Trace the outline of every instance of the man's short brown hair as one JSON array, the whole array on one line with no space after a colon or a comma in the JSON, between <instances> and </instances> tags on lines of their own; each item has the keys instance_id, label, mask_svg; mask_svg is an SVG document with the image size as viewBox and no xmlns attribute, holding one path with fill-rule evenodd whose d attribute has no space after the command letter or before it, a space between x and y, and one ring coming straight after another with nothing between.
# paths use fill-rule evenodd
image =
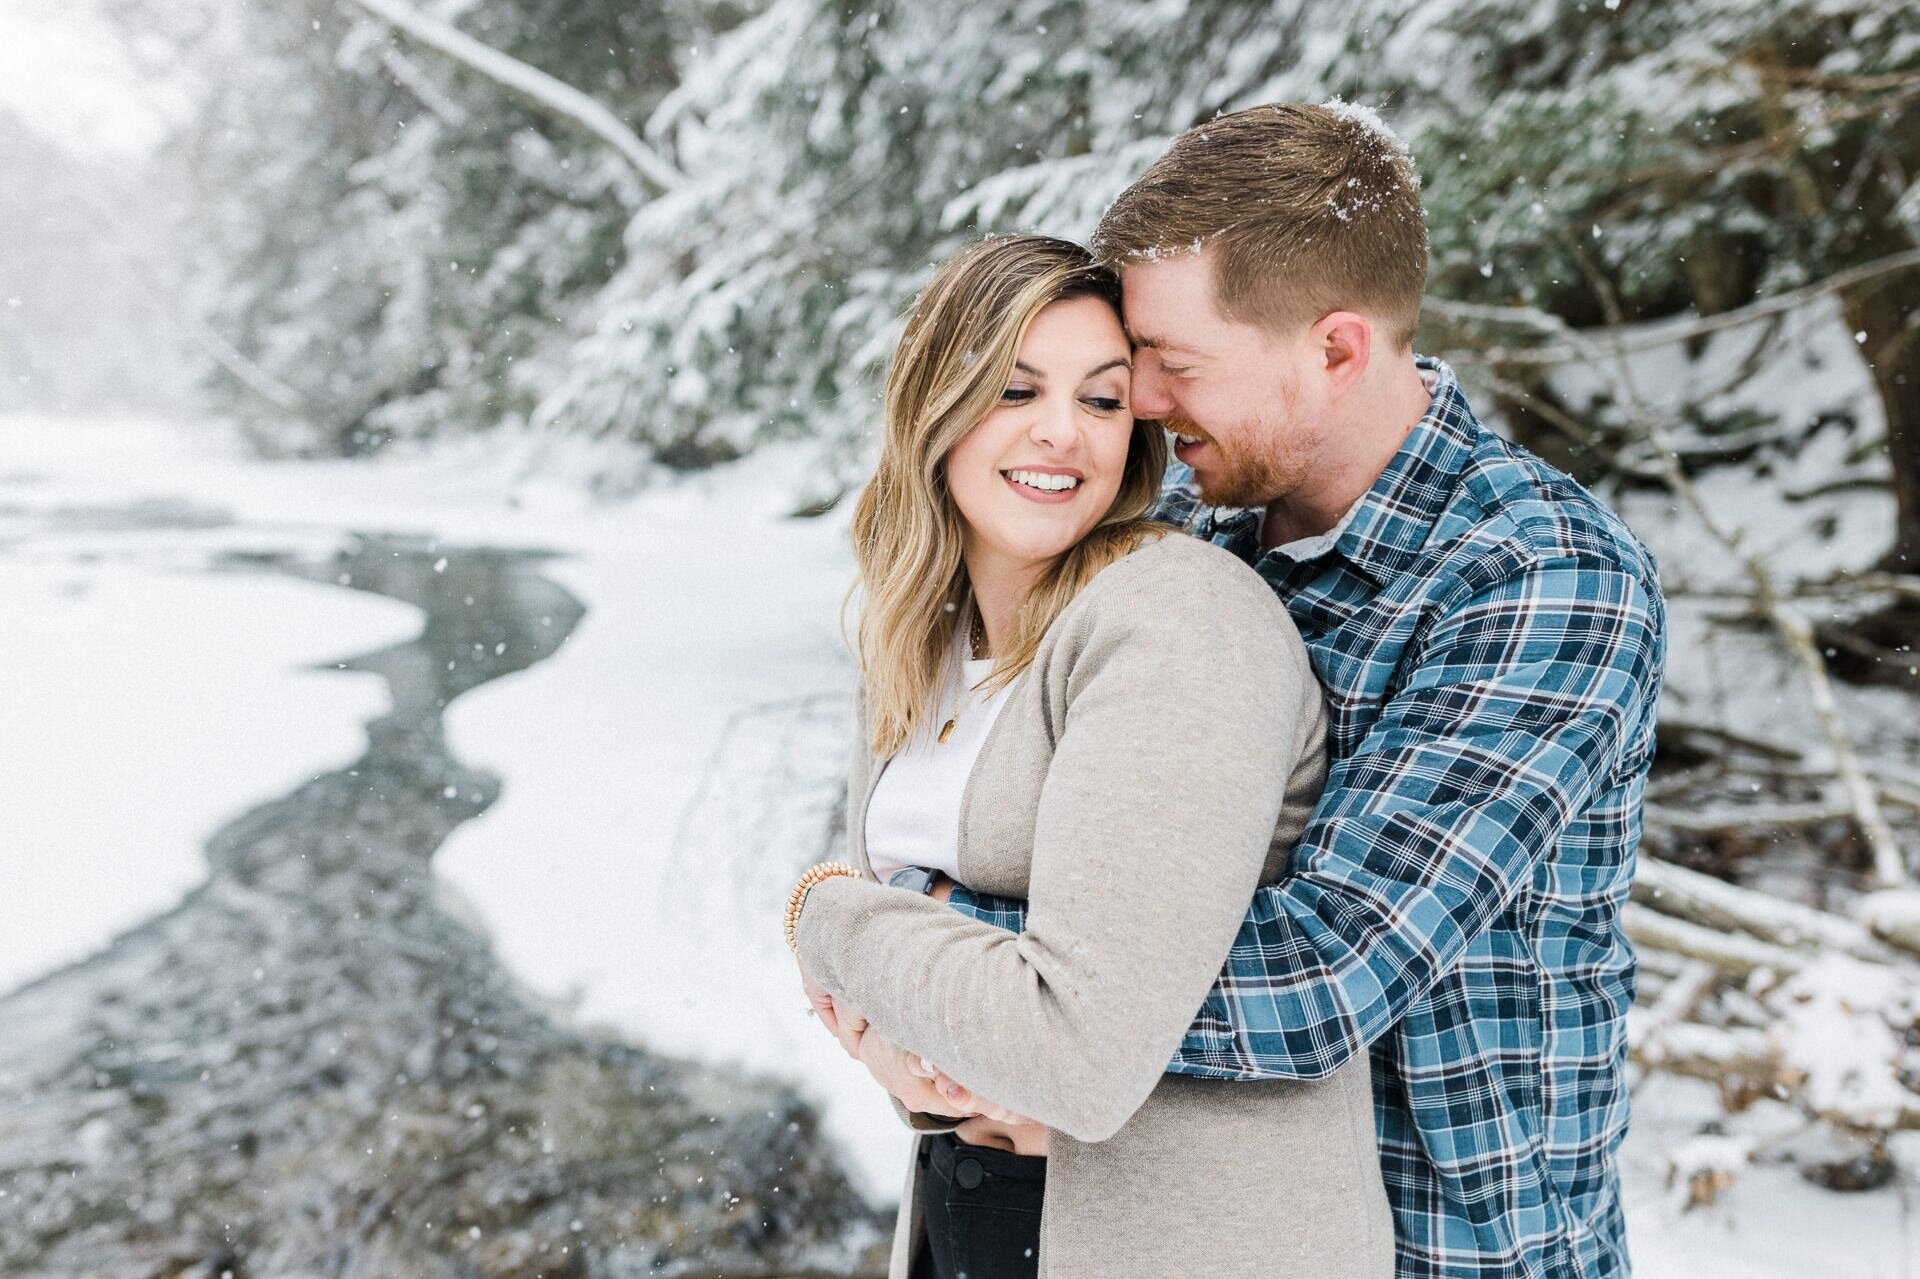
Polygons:
<instances>
[{"instance_id":1,"label":"man's short brown hair","mask_svg":"<svg viewBox=\"0 0 1920 1279\"><path fill-rule=\"evenodd\" d=\"M1410 345L1428 270L1428 244L1418 176L1404 146L1370 111L1336 102L1321 106L1287 103L1264 105L1221 116L1186 131L1104 212L1092 246L1100 260L1112 266L1210 247L1214 252L1214 289L1217 305L1230 319L1285 330L1343 309L1382 317L1396 349Z\"/></svg>"}]
</instances>

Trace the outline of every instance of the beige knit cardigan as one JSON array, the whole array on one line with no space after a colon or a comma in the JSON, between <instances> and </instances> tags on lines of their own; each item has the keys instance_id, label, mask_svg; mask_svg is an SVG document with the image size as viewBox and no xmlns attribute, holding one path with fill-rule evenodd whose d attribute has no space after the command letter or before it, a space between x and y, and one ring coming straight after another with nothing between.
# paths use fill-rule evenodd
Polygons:
<instances>
[{"instance_id":1,"label":"beige knit cardigan","mask_svg":"<svg viewBox=\"0 0 1920 1279\"><path fill-rule=\"evenodd\" d=\"M1050 1127L1039 1258L1042 1279L1189 1275L1385 1279L1393 1272L1391 1220L1378 1165L1368 1060L1363 1053L1319 1081L1221 1081L1164 1073L1223 964L1256 885L1280 877L1326 777L1323 697L1291 618L1260 577L1219 547L1173 534L1148 543L1098 574L1047 630L1031 667L1016 680L974 764L961 804L958 853L959 878L973 890L1028 900L1026 931L1015 934L874 880L862 837L867 805L884 762L872 758L862 705L847 809L851 859L865 878L831 878L809 891L797 928L799 957L816 981L869 1019L875 1031L925 1057L975 1092ZM910 1162L895 1234L889 1279L907 1279L923 1240L917 1159ZM922 1135L954 1122L895 1106Z\"/></svg>"}]
</instances>

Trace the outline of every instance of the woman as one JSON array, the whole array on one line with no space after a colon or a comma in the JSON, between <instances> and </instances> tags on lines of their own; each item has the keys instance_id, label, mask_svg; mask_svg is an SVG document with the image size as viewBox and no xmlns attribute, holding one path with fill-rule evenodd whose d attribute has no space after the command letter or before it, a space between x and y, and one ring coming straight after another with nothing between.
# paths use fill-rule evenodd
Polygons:
<instances>
[{"instance_id":1,"label":"woman","mask_svg":"<svg viewBox=\"0 0 1920 1279\"><path fill-rule=\"evenodd\" d=\"M1166 458L1163 434L1127 411L1131 350L1119 320L1117 281L1065 241L1029 236L988 239L944 265L915 304L887 381L884 453L853 521L861 584L859 736L848 791L851 864L824 864L803 876L788 904L788 935L807 979L871 1022L858 1049L920 1136L895 1231L891 1279L1261 1274L1374 1279L1392 1271L1392 1233L1376 1154L1368 1064L1360 1057L1322 1081L1228 1082L1162 1073L1219 971L1256 885L1278 877L1325 777L1324 708L1297 631L1264 582L1227 552L1146 521ZM981 892L1029 899L1028 927L1019 935L962 916L929 895L877 882L903 863L938 869ZM956 1115L927 1084L921 1057L1017 1121Z\"/></svg>"}]
</instances>

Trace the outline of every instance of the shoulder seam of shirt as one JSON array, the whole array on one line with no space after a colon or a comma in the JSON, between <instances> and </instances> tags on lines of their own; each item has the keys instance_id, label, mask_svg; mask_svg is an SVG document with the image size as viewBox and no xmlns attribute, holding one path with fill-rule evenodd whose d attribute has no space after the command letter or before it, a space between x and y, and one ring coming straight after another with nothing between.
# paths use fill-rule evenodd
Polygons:
<instances>
[{"instance_id":1,"label":"shoulder seam of shirt","mask_svg":"<svg viewBox=\"0 0 1920 1279\"><path fill-rule=\"evenodd\" d=\"M1517 459L1508 458L1495 466L1475 465L1462 477L1475 505L1477 516L1451 545L1477 537L1524 545L1534 556L1543 558L1580 557L1615 566L1634 575L1650 588L1658 579L1653 555L1618 515L1571 477L1560 477L1577 491L1561 498L1549 491L1562 481L1539 475ZM1515 482L1495 487L1490 471L1510 469L1515 473ZM1494 531L1502 521L1508 526L1503 532Z\"/></svg>"}]
</instances>

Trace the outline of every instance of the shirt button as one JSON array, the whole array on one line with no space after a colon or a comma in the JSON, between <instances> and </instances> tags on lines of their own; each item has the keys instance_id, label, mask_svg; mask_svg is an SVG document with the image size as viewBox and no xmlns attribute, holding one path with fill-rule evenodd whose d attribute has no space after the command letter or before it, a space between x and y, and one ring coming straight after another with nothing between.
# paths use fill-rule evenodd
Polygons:
<instances>
[{"instance_id":1,"label":"shirt button","mask_svg":"<svg viewBox=\"0 0 1920 1279\"><path fill-rule=\"evenodd\" d=\"M963 1158L955 1165L954 1180L964 1189L971 1190L978 1188L984 1179L984 1172L979 1162L971 1158Z\"/></svg>"}]
</instances>

